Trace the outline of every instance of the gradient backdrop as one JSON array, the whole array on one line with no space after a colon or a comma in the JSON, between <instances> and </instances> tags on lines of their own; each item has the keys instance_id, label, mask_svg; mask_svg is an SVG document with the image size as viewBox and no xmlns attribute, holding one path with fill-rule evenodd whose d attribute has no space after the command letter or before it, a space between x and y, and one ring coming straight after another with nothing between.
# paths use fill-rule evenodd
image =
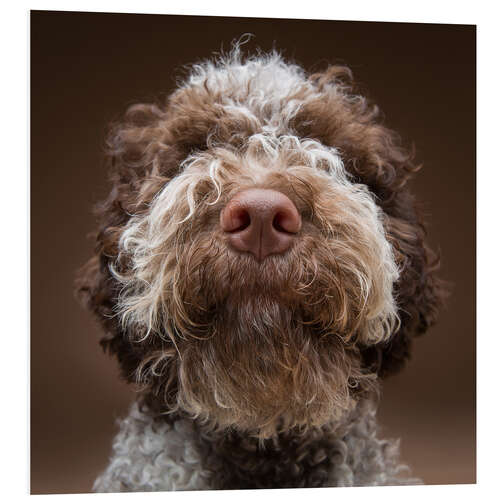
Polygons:
<instances>
[{"instance_id":1,"label":"gradient backdrop","mask_svg":"<svg viewBox=\"0 0 500 500\"><path fill-rule=\"evenodd\" d=\"M476 29L469 26L142 15L44 12L31 12L31 493L89 492L94 478L106 465L117 416L124 415L134 394L119 378L116 363L104 356L98 345L100 332L91 315L82 309L73 297L74 273L92 254L93 243L85 236L95 228L91 207L108 192L102 154L106 125L121 114L129 103L148 101L174 88L178 67L210 56L222 46L227 50L231 40L249 32L255 35L246 49L276 47L311 71L335 62L349 64L362 87L384 110L387 124L400 132L406 142L415 142L418 161L425 165L413 187L429 214L429 235L434 247L442 251L442 276L453 284L453 292L438 325L415 343L413 359L403 373L385 382L379 415L384 436L401 437L403 460L428 484L475 483L475 71Z\"/></svg>"}]
</instances>

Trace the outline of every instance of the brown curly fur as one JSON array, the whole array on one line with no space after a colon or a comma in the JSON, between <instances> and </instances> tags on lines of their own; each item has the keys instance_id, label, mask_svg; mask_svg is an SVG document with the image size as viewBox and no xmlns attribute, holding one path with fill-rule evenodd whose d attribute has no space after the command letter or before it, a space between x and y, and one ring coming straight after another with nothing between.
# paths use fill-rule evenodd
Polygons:
<instances>
[{"instance_id":1,"label":"brown curly fur","mask_svg":"<svg viewBox=\"0 0 500 500\"><path fill-rule=\"evenodd\" d=\"M258 279L249 285L250 292L243 297L240 287L232 288L229 302L227 287L244 276L260 276L252 259L228 257L212 230L218 212L234 191L245 186L244 172L235 167L220 200L189 225L189 235L182 233L182 255L175 261L177 277L183 276L170 301L177 303L162 320L166 326L163 335L151 335L136 324L134 329L117 313L123 286L119 277L133 274L130 256L120 250L120 241L131 218L145 216L162 188L179 174L181 163L192 155L210 154L222 144L232 152L245 150L249 137L261 131L252 120L230 114L219 105L223 97L206 84L182 88L168 98L166 104L138 105L129 108L122 122L112 127L107 145L112 187L109 197L96 209L100 222L94 256L80 272L77 287L82 299L100 320L106 333L100 344L118 358L124 379L141 385L145 407L156 415L169 411L192 413L216 425L247 429L258 428L261 439L300 426L323 425L326 411L335 416L335 409L349 412L358 401L376 392L375 378L398 372L409 357L413 337L425 332L435 321L445 290L435 273L440 259L428 248L422 215L408 188L408 182L418 170L410 153L401 147L398 136L381 124L380 110L355 92L349 68L334 66L324 72L311 75L308 81L316 90L315 98L308 97L288 125L298 138L311 139L338 150L353 182L367 186L382 211L384 228L400 273L394 288L401 328L392 328L390 337L381 342L363 342L355 337L364 311L355 307L359 300L349 289L354 279L347 274L318 273L327 283L304 295L291 292L312 276L305 271L302 282L280 274L278 262L270 258L266 264L270 297L274 297L273 282L286 291L280 297L281 311L273 311L277 301L253 301L251 296L263 283ZM323 237L321 225L315 218L318 207L307 202L318 199L322 191L311 182L287 179L293 189L288 193L307 221L304 242L287 256L288 262L307 256L335 267L333 260L314 243ZM223 381L227 397L232 396L241 410L237 416L222 410L214 398L214 385L203 379L213 380L221 366L231 366L235 373ZM261 336L238 327L230 338L223 324L242 325L268 310L272 316L274 330L284 336L266 335L264 322L256 327ZM332 300L349 308L348 319L338 325L324 304L316 305L327 289L338 296ZM312 387L318 388L318 407L304 412L299 403ZM272 371L272 359L286 360L288 375ZM217 293L227 309L224 317L213 313L219 302L208 298ZM213 186L203 185L195 194L199 199L213 195ZM245 382L250 373L263 376L263 385ZM282 192L287 185L279 175L273 180ZM304 90L298 89L293 98L300 101ZM233 304L244 304L236 315ZM183 311L181 303L195 304ZM247 349L251 338L255 351ZM328 328L337 334L323 335ZM233 363L240 358L241 370ZM283 407L293 407L287 414Z\"/></svg>"},{"instance_id":2,"label":"brown curly fur","mask_svg":"<svg viewBox=\"0 0 500 500\"><path fill-rule=\"evenodd\" d=\"M365 349L363 355L366 363L371 365L382 377L399 372L410 355L412 339L416 336L424 333L434 324L446 294L444 282L437 277L436 272L439 267L439 258L426 243L426 233L422 212L408 188L408 182L421 167L413 164L413 154L406 151L400 146L399 136L382 125L380 111L376 105L371 105L365 100L356 100L349 109L326 94L314 104L305 107L296 118L296 127L299 134L315 138L324 143L341 149L347 158L346 167L361 182L365 183L376 196L378 202L386 214L386 231L395 251L401 274L395 290L398 300L401 328L397 335L393 336L390 342ZM346 92L353 93L352 74L348 68L335 66L323 73L310 76L322 90L328 82L342 80ZM308 116L314 116L314 120L307 121Z\"/></svg>"}]
</instances>

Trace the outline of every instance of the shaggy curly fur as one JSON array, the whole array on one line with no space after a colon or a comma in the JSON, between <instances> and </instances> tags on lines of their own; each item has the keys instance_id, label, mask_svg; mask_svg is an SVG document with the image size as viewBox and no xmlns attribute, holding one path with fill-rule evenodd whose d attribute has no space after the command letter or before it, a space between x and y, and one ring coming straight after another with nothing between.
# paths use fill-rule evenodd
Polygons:
<instances>
[{"instance_id":1,"label":"shaggy curly fur","mask_svg":"<svg viewBox=\"0 0 500 500\"><path fill-rule=\"evenodd\" d=\"M104 348L118 357L124 377L142 390L140 412L136 406L122 425L110 467L96 483L99 491L389 484L398 483L394 446L375 437L373 407L379 378L398 371L409 356L411 340L434 323L443 293L441 282L434 275L439 261L425 243L425 229L406 182L417 170L408 153L398 145L397 136L380 124L378 109L353 90L349 69L336 66L311 76L274 53L243 60L237 48L225 57L193 66L190 75L165 104L133 105L111 132L108 143L113 185L109 198L97 209L101 222L95 256L82 271L78 286L81 296L105 326ZM301 214L302 226L287 253L271 255L259 263L252 255L233 251L219 223L220 212L236 194L256 186L285 193Z\"/></svg>"},{"instance_id":2,"label":"shaggy curly fur","mask_svg":"<svg viewBox=\"0 0 500 500\"><path fill-rule=\"evenodd\" d=\"M113 443L113 458L107 469L97 480L94 487L96 492L226 489L293 487L400 485L419 484L418 480L408 477L408 469L398 463L398 442L377 439L375 412L372 404L361 405L340 429L318 428L302 435L293 433L279 434L263 444L253 437L234 432L219 434L208 431L190 419L170 419L156 422L134 404L129 415L120 422L120 430Z\"/></svg>"}]
</instances>

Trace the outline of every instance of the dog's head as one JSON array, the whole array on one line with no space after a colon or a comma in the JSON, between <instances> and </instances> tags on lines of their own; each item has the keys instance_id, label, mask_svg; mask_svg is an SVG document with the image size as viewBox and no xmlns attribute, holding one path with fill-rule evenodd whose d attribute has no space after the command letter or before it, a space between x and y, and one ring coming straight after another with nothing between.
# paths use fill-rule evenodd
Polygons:
<instances>
[{"instance_id":1,"label":"dog's head","mask_svg":"<svg viewBox=\"0 0 500 500\"><path fill-rule=\"evenodd\" d=\"M433 274L438 262L424 242L425 232L406 182L417 169L393 133L379 123L378 110L353 91L349 70L336 66L308 77L298 66L285 63L276 53L242 61L236 50L227 58L194 66L187 80L169 98L165 105L137 105L130 108L122 122L113 128L109 141L113 186L110 196L99 208L101 223L95 256L82 271L78 286L83 297L105 326L103 345L118 356L125 378L142 386L148 406L159 411L180 411L196 416L219 428L232 427L264 436L295 427L305 428L340 420L360 399L376 389L376 378L398 370L408 355L412 336L424 332L435 319L442 293L440 283Z\"/></svg>"}]
</instances>

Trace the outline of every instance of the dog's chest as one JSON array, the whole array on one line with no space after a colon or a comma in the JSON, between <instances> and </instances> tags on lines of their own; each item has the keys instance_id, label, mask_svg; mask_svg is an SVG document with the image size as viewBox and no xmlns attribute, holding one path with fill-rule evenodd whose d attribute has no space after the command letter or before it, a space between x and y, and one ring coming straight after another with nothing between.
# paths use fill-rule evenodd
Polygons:
<instances>
[{"instance_id":1,"label":"dog's chest","mask_svg":"<svg viewBox=\"0 0 500 500\"><path fill-rule=\"evenodd\" d=\"M232 437L216 442L202 440L199 447L204 469L210 472L209 481L211 489L219 489L288 488L334 486L339 482L340 476L346 476L350 468L347 464L348 456L348 447L342 439L336 439L323 436L282 436L276 439L267 441L260 445L253 438Z\"/></svg>"}]
</instances>

